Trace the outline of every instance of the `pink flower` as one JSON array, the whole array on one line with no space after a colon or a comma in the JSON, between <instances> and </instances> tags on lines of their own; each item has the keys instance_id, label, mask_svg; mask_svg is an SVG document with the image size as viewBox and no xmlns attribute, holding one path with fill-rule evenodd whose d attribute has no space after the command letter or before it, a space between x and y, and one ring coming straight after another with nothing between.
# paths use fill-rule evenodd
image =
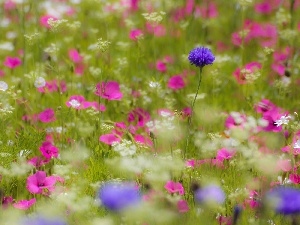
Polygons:
<instances>
[{"instance_id":1,"label":"pink flower","mask_svg":"<svg viewBox=\"0 0 300 225\"><path fill-rule=\"evenodd\" d=\"M163 25L159 24L152 24L147 22L146 24L146 28L149 33L154 34L154 36L161 37L166 35L166 29Z\"/></svg>"},{"instance_id":2,"label":"pink flower","mask_svg":"<svg viewBox=\"0 0 300 225\"><path fill-rule=\"evenodd\" d=\"M184 189L181 183L178 182L168 181L165 186L164 186L167 191L172 194L175 193L177 193L181 195L184 195Z\"/></svg>"},{"instance_id":3,"label":"pink flower","mask_svg":"<svg viewBox=\"0 0 300 225\"><path fill-rule=\"evenodd\" d=\"M263 114L263 119L267 121L268 123L269 124L265 127L263 127L264 132L265 131L272 132L278 132L282 131L282 126L277 126L277 124L275 122L280 119L282 115L277 108L274 109L269 111Z\"/></svg>"},{"instance_id":4,"label":"pink flower","mask_svg":"<svg viewBox=\"0 0 300 225\"><path fill-rule=\"evenodd\" d=\"M43 155L46 159L57 158L58 156L58 148L51 143L52 142L46 141L44 142L43 142L39 149Z\"/></svg>"},{"instance_id":5,"label":"pink flower","mask_svg":"<svg viewBox=\"0 0 300 225\"><path fill-rule=\"evenodd\" d=\"M143 35L143 32L139 29L132 29L130 32L129 37L131 40L136 41Z\"/></svg>"},{"instance_id":6,"label":"pink flower","mask_svg":"<svg viewBox=\"0 0 300 225\"><path fill-rule=\"evenodd\" d=\"M257 113L261 113L263 114L268 112L269 111L277 108L277 106L269 100L267 99L262 99L260 102L255 105L255 109Z\"/></svg>"},{"instance_id":7,"label":"pink flower","mask_svg":"<svg viewBox=\"0 0 300 225\"><path fill-rule=\"evenodd\" d=\"M70 97L66 103L66 106L69 107L70 107L78 109L82 108L82 105L84 101L85 103L85 98L81 95L74 95Z\"/></svg>"},{"instance_id":8,"label":"pink flower","mask_svg":"<svg viewBox=\"0 0 300 225\"><path fill-rule=\"evenodd\" d=\"M173 76L169 79L168 84L168 88L175 90L181 89L185 87L185 83L181 75L177 75Z\"/></svg>"},{"instance_id":9,"label":"pink flower","mask_svg":"<svg viewBox=\"0 0 300 225\"><path fill-rule=\"evenodd\" d=\"M45 15L41 17L40 18L40 25L44 27L49 29L50 28L52 27L48 24L48 22L49 19L53 19L54 21L58 19L57 18L53 16L49 15Z\"/></svg>"},{"instance_id":10,"label":"pink flower","mask_svg":"<svg viewBox=\"0 0 300 225\"><path fill-rule=\"evenodd\" d=\"M13 198L10 196L4 196L2 199L2 203L0 203L4 209L8 208L13 202Z\"/></svg>"},{"instance_id":11,"label":"pink flower","mask_svg":"<svg viewBox=\"0 0 300 225\"><path fill-rule=\"evenodd\" d=\"M105 99L112 100L121 100L123 96L123 95L120 90L119 83L115 81L108 81L106 82L102 82L97 84L95 93L96 95L101 97Z\"/></svg>"},{"instance_id":12,"label":"pink flower","mask_svg":"<svg viewBox=\"0 0 300 225\"><path fill-rule=\"evenodd\" d=\"M34 198L33 198L29 200L21 200L13 204L14 208L20 209L22 210L26 210L36 203L36 199Z\"/></svg>"},{"instance_id":13,"label":"pink flower","mask_svg":"<svg viewBox=\"0 0 300 225\"><path fill-rule=\"evenodd\" d=\"M150 121L150 114L145 110L141 108L137 108L133 110L128 114L128 121L129 123L133 123L137 126L140 127L144 127L146 123Z\"/></svg>"},{"instance_id":14,"label":"pink flower","mask_svg":"<svg viewBox=\"0 0 300 225\"><path fill-rule=\"evenodd\" d=\"M229 150L225 148L221 148L223 149L218 150L217 154L216 159L222 162L225 160L229 160L230 159L235 155L235 151Z\"/></svg>"},{"instance_id":15,"label":"pink flower","mask_svg":"<svg viewBox=\"0 0 300 225\"><path fill-rule=\"evenodd\" d=\"M66 82L64 81L60 81L59 85L58 86L58 81L56 80L52 80L54 81L47 81L45 86L40 88L38 88L38 91L42 93L50 92L48 93L56 92L58 91L63 93L66 92L67 88L66 86Z\"/></svg>"},{"instance_id":16,"label":"pink flower","mask_svg":"<svg viewBox=\"0 0 300 225\"><path fill-rule=\"evenodd\" d=\"M292 173L293 174L290 174L289 178L293 184L300 184L300 175Z\"/></svg>"},{"instance_id":17,"label":"pink flower","mask_svg":"<svg viewBox=\"0 0 300 225\"><path fill-rule=\"evenodd\" d=\"M36 173L28 177L27 180L26 187L29 192L33 194L47 194L46 190L50 191L50 192L54 190L54 185L56 182L56 178L52 176L47 177L46 174L46 172L42 171L37 171Z\"/></svg>"},{"instance_id":18,"label":"pink flower","mask_svg":"<svg viewBox=\"0 0 300 225\"><path fill-rule=\"evenodd\" d=\"M83 59L83 58L76 49L70 49L68 53L70 59L75 63L81 63Z\"/></svg>"},{"instance_id":19,"label":"pink flower","mask_svg":"<svg viewBox=\"0 0 300 225\"><path fill-rule=\"evenodd\" d=\"M243 69L237 68L234 72L233 74L239 84L246 84L247 82L247 74L249 73L253 73L260 69L262 67L260 63L256 62L251 62L247 64L246 64Z\"/></svg>"},{"instance_id":20,"label":"pink flower","mask_svg":"<svg viewBox=\"0 0 300 225\"><path fill-rule=\"evenodd\" d=\"M21 59L17 57L10 57L8 56L5 58L4 65L7 67L11 69L13 69L21 65L22 63Z\"/></svg>"},{"instance_id":21,"label":"pink flower","mask_svg":"<svg viewBox=\"0 0 300 225\"><path fill-rule=\"evenodd\" d=\"M100 141L106 144L111 145L114 143L119 143L121 140L121 138L117 135L113 133L109 133L111 134L105 134L100 136L99 141Z\"/></svg>"},{"instance_id":22,"label":"pink flower","mask_svg":"<svg viewBox=\"0 0 300 225\"><path fill-rule=\"evenodd\" d=\"M187 201L186 201L182 199L178 201L177 204L177 208L180 213L184 213L189 211L189 207Z\"/></svg>"},{"instance_id":23,"label":"pink flower","mask_svg":"<svg viewBox=\"0 0 300 225\"><path fill-rule=\"evenodd\" d=\"M205 6L201 7L196 7L196 8L195 12L196 16L200 16L200 17L208 19L211 18L216 18L218 15L218 11L216 6L215 3L211 2L206 3L205 1Z\"/></svg>"},{"instance_id":24,"label":"pink flower","mask_svg":"<svg viewBox=\"0 0 300 225\"><path fill-rule=\"evenodd\" d=\"M41 156L39 157L40 156L36 156L32 158L27 161L28 163L28 164L32 165L37 168L47 164L48 163L49 163L51 158L45 158Z\"/></svg>"},{"instance_id":25,"label":"pink flower","mask_svg":"<svg viewBox=\"0 0 300 225\"><path fill-rule=\"evenodd\" d=\"M97 103L99 102L94 102L84 101L82 104L82 108L84 109L88 108L92 108L98 111L102 111L100 112L106 111L106 109L105 105L101 104Z\"/></svg>"},{"instance_id":26,"label":"pink flower","mask_svg":"<svg viewBox=\"0 0 300 225\"><path fill-rule=\"evenodd\" d=\"M167 67L165 62L161 60L158 60L156 63L156 68L158 71L163 73L167 71Z\"/></svg>"},{"instance_id":27,"label":"pink flower","mask_svg":"<svg viewBox=\"0 0 300 225\"><path fill-rule=\"evenodd\" d=\"M277 161L277 170L279 171L288 172L292 170L292 165L290 160L286 159L281 159Z\"/></svg>"},{"instance_id":28,"label":"pink flower","mask_svg":"<svg viewBox=\"0 0 300 225\"><path fill-rule=\"evenodd\" d=\"M47 109L46 109L42 112L39 114L39 120L44 123L48 123L52 122L56 120L55 115L55 113L53 109L49 108Z\"/></svg>"},{"instance_id":29,"label":"pink flower","mask_svg":"<svg viewBox=\"0 0 300 225\"><path fill-rule=\"evenodd\" d=\"M139 143L149 146L153 146L152 140L149 138L139 134L137 134L134 136L134 140L138 143Z\"/></svg>"},{"instance_id":30,"label":"pink flower","mask_svg":"<svg viewBox=\"0 0 300 225\"><path fill-rule=\"evenodd\" d=\"M4 71L0 70L0 77L6 76L5 75Z\"/></svg>"},{"instance_id":31,"label":"pink flower","mask_svg":"<svg viewBox=\"0 0 300 225\"><path fill-rule=\"evenodd\" d=\"M270 2L265 1L265 2L260 3L256 3L255 6L255 11L258 13L264 14L268 14L272 12L272 6Z\"/></svg>"},{"instance_id":32,"label":"pink flower","mask_svg":"<svg viewBox=\"0 0 300 225\"><path fill-rule=\"evenodd\" d=\"M243 122L244 124L247 120L247 119L246 115L235 112L232 112L227 118L225 121L225 127L228 129L236 127L243 127Z\"/></svg>"}]
</instances>

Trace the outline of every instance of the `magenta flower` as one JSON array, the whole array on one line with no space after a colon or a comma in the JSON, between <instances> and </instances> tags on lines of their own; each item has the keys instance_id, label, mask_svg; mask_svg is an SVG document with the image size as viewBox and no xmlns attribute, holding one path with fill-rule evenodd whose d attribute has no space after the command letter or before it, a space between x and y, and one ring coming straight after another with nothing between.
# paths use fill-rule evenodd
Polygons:
<instances>
[{"instance_id":1,"label":"magenta flower","mask_svg":"<svg viewBox=\"0 0 300 225\"><path fill-rule=\"evenodd\" d=\"M257 113L261 113L263 114L268 112L269 111L277 108L277 106L269 100L267 99L262 99L260 102L255 105L255 109Z\"/></svg>"},{"instance_id":2,"label":"magenta flower","mask_svg":"<svg viewBox=\"0 0 300 225\"><path fill-rule=\"evenodd\" d=\"M111 133L109 134L105 134L100 136L99 141L100 141L106 144L111 145L114 143L117 143L121 141L121 138L115 134Z\"/></svg>"},{"instance_id":3,"label":"magenta flower","mask_svg":"<svg viewBox=\"0 0 300 225\"><path fill-rule=\"evenodd\" d=\"M156 69L161 72L163 73L167 71L167 67L165 62L161 60L158 60L156 63Z\"/></svg>"},{"instance_id":4,"label":"magenta flower","mask_svg":"<svg viewBox=\"0 0 300 225\"><path fill-rule=\"evenodd\" d=\"M221 148L223 149L218 150L217 154L216 159L222 162L225 160L229 160L230 159L235 155L235 151L229 150L225 148Z\"/></svg>"},{"instance_id":5,"label":"magenta flower","mask_svg":"<svg viewBox=\"0 0 300 225\"><path fill-rule=\"evenodd\" d=\"M278 132L282 131L282 126L277 126L276 121L280 119L282 115L277 108L274 109L269 111L263 114L263 119L267 121L268 123L268 125L264 127L263 128L264 131L273 132Z\"/></svg>"},{"instance_id":6,"label":"magenta flower","mask_svg":"<svg viewBox=\"0 0 300 225\"><path fill-rule=\"evenodd\" d=\"M34 198L33 198L29 200L21 200L13 204L13 207L18 209L25 210L26 210L36 203L36 199Z\"/></svg>"},{"instance_id":7,"label":"magenta flower","mask_svg":"<svg viewBox=\"0 0 300 225\"><path fill-rule=\"evenodd\" d=\"M253 73L260 69L262 67L260 63L256 62L250 62L243 67L245 68L238 68L234 71L233 75L236 79L239 84L246 84L247 82L247 73Z\"/></svg>"},{"instance_id":8,"label":"magenta flower","mask_svg":"<svg viewBox=\"0 0 300 225\"><path fill-rule=\"evenodd\" d=\"M7 68L13 69L21 65L22 63L21 59L17 57L9 57L8 55L5 59L4 64L4 66L9 67Z\"/></svg>"},{"instance_id":9,"label":"magenta flower","mask_svg":"<svg viewBox=\"0 0 300 225\"><path fill-rule=\"evenodd\" d=\"M187 201L182 199L178 201L177 204L177 208L180 213L184 213L189 211L189 207Z\"/></svg>"},{"instance_id":10,"label":"magenta flower","mask_svg":"<svg viewBox=\"0 0 300 225\"><path fill-rule=\"evenodd\" d=\"M167 191L172 194L174 193L178 193L180 195L184 195L184 189L181 183L178 182L168 181L165 186L164 186Z\"/></svg>"},{"instance_id":11,"label":"magenta flower","mask_svg":"<svg viewBox=\"0 0 300 225\"><path fill-rule=\"evenodd\" d=\"M139 127L144 127L146 123L150 121L150 114L145 110L141 108L137 108L133 110L128 114L128 122L133 124Z\"/></svg>"},{"instance_id":12,"label":"magenta flower","mask_svg":"<svg viewBox=\"0 0 300 225\"><path fill-rule=\"evenodd\" d=\"M129 37L131 40L136 41L143 35L143 32L139 29L132 29L130 32Z\"/></svg>"},{"instance_id":13,"label":"magenta flower","mask_svg":"<svg viewBox=\"0 0 300 225\"><path fill-rule=\"evenodd\" d=\"M41 17L40 16L40 21L39 21L41 26L42 26L49 29L50 28L51 28L48 22L49 19L53 19L53 21L57 20L57 18L53 16L49 15L45 15Z\"/></svg>"},{"instance_id":14,"label":"magenta flower","mask_svg":"<svg viewBox=\"0 0 300 225\"><path fill-rule=\"evenodd\" d=\"M181 89L185 87L185 83L181 75L177 75L173 76L169 79L168 84L168 88L175 90Z\"/></svg>"},{"instance_id":15,"label":"magenta flower","mask_svg":"<svg viewBox=\"0 0 300 225\"><path fill-rule=\"evenodd\" d=\"M83 59L83 58L76 49L70 49L68 53L70 59L75 63L81 63Z\"/></svg>"},{"instance_id":16,"label":"magenta flower","mask_svg":"<svg viewBox=\"0 0 300 225\"><path fill-rule=\"evenodd\" d=\"M103 82L99 83L96 85L96 89L95 93L96 95L101 97L105 99L112 100L121 100L123 96L123 95L120 90L119 83L115 81L106 81L108 82Z\"/></svg>"},{"instance_id":17,"label":"magenta flower","mask_svg":"<svg viewBox=\"0 0 300 225\"><path fill-rule=\"evenodd\" d=\"M0 203L4 209L8 208L13 202L13 198L10 196L5 196L2 198L2 202L0 202Z\"/></svg>"},{"instance_id":18,"label":"magenta flower","mask_svg":"<svg viewBox=\"0 0 300 225\"><path fill-rule=\"evenodd\" d=\"M43 142L39 149L43 155L46 159L57 158L58 156L58 148L51 143L52 142L46 141L44 142Z\"/></svg>"},{"instance_id":19,"label":"magenta flower","mask_svg":"<svg viewBox=\"0 0 300 225\"><path fill-rule=\"evenodd\" d=\"M41 156L36 156L32 158L27 161L27 163L37 168L47 164L48 163L49 163L51 158L45 158Z\"/></svg>"},{"instance_id":20,"label":"magenta flower","mask_svg":"<svg viewBox=\"0 0 300 225\"><path fill-rule=\"evenodd\" d=\"M49 108L47 109L46 109L42 112L39 114L39 120L44 123L48 123L52 122L56 120L55 115L55 113L53 109Z\"/></svg>"},{"instance_id":21,"label":"magenta flower","mask_svg":"<svg viewBox=\"0 0 300 225\"><path fill-rule=\"evenodd\" d=\"M36 173L32 175L27 178L27 182L26 187L29 192L33 194L44 194L48 193L44 191L50 191L50 192L54 190L54 185L56 182L56 178L52 176L47 177L46 174L46 172L42 171L37 171Z\"/></svg>"}]
</instances>

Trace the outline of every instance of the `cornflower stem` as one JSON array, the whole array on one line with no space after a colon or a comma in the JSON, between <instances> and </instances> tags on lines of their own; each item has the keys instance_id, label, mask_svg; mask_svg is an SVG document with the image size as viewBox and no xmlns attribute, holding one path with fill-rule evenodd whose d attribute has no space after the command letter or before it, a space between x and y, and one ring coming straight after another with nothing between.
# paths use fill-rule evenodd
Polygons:
<instances>
[{"instance_id":1,"label":"cornflower stem","mask_svg":"<svg viewBox=\"0 0 300 225\"><path fill-rule=\"evenodd\" d=\"M202 71L203 67L200 67L199 74L199 78L197 90L194 98L191 105L191 114L188 118L188 127L186 143L184 153L184 160L186 157L186 155L189 144L191 128L192 124L192 119L194 112L194 107L198 94L199 91L202 78Z\"/></svg>"}]
</instances>

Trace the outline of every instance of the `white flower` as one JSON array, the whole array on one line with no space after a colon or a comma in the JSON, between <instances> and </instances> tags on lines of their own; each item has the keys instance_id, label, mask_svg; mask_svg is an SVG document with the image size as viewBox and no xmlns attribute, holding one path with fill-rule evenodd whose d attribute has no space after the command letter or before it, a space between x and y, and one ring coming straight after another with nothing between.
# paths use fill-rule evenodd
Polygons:
<instances>
[{"instance_id":1,"label":"white flower","mask_svg":"<svg viewBox=\"0 0 300 225\"><path fill-rule=\"evenodd\" d=\"M295 142L294 144L294 148L300 149L300 140L297 140L296 144Z\"/></svg>"},{"instance_id":2,"label":"white flower","mask_svg":"<svg viewBox=\"0 0 300 225\"><path fill-rule=\"evenodd\" d=\"M289 115L285 115L287 116L281 116L280 119L276 120L275 123L277 126L278 127L282 125L283 124L287 125L289 121L290 118L291 120L291 116Z\"/></svg>"},{"instance_id":3,"label":"white flower","mask_svg":"<svg viewBox=\"0 0 300 225\"><path fill-rule=\"evenodd\" d=\"M71 107L75 108L79 108L81 104L80 103L78 100L74 99L73 98L70 102L69 100L69 105L70 103Z\"/></svg>"},{"instance_id":4,"label":"white flower","mask_svg":"<svg viewBox=\"0 0 300 225\"><path fill-rule=\"evenodd\" d=\"M34 85L36 88L41 88L45 86L46 84L46 82L44 78L43 77L39 77L35 80Z\"/></svg>"},{"instance_id":5,"label":"white flower","mask_svg":"<svg viewBox=\"0 0 300 225\"><path fill-rule=\"evenodd\" d=\"M0 90L2 91L6 91L8 88L8 86L6 82L2 81L0 81Z\"/></svg>"}]
</instances>

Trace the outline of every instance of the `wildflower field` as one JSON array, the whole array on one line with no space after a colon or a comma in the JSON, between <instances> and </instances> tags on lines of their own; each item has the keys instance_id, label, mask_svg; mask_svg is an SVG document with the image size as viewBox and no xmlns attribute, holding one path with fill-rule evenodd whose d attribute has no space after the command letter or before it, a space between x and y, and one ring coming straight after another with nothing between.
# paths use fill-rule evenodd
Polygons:
<instances>
[{"instance_id":1,"label":"wildflower field","mask_svg":"<svg viewBox=\"0 0 300 225\"><path fill-rule=\"evenodd\" d=\"M200 225L269 225L300 224L300 88L300 0L35 0L0 0L0 225Z\"/></svg>"}]
</instances>

